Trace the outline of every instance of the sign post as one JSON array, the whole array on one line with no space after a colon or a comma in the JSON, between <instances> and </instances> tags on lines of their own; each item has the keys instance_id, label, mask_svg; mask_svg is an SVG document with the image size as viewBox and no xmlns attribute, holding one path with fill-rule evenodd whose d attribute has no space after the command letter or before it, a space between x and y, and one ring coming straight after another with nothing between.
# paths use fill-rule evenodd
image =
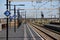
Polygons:
<instances>
[{"instance_id":1,"label":"sign post","mask_svg":"<svg viewBox=\"0 0 60 40\"><path fill-rule=\"evenodd\" d=\"M6 12L4 13L6 17L7 15L7 22L6 33L6 40L8 40L8 17L11 13L7 10L8 11L4 11Z\"/></svg>"}]
</instances>

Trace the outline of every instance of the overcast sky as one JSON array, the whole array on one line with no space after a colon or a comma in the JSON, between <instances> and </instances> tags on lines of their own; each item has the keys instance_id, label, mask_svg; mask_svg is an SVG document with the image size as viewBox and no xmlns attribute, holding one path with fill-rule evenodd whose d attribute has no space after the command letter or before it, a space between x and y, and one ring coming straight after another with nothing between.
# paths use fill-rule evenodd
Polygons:
<instances>
[{"instance_id":1,"label":"overcast sky","mask_svg":"<svg viewBox=\"0 0 60 40\"><path fill-rule=\"evenodd\" d=\"M57 16L56 17L60 16L58 15L59 11L58 9L59 7L59 1L55 1L51 2L46 1L44 2L39 3L33 2L34 3L30 2L11 2L11 4L25 4L25 6L22 6L16 7L17 9L20 8L25 9L27 16L26 14L27 18L36 18L36 14L37 12L37 18L41 18L41 10L43 13L45 18L50 18L51 16L49 15L56 15L54 16L53 17ZM6 4L6 1L4 0L0 0L0 18L5 18L6 16L5 17L4 13L6 10L6 6L3 4ZM14 15L13 11L11 11L11 15ZM21 14L24 18L24 13L22 13ZM35 7L35 10L34 7L32 5L36 6ZM12 9L14 8L12 7L11 7ZM39 7L39 11L38 9ZM33 9L33 10L32 11L32 9ZM36 10L37 10L38 11L36 11ZM24 11L23 10L23 12L24 12Z\"/></svg>"}]
</instances>

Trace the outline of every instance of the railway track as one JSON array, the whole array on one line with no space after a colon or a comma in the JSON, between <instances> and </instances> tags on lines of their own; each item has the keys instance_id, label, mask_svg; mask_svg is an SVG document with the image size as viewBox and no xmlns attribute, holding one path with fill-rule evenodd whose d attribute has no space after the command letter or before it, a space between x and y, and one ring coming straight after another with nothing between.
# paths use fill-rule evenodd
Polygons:
<instances>
[{"instance_id":1,"label":"railway track","mask_svg":"<svg viewBox=\"0 0 60 40\"><path fill-rule=\"evenodd\" d=\"M52 31L48 30L45 28L38 26L35 25L30 23L31 26L32 24L32 28L34 28L36 32L37 32L46 40L60 40L60 35Z\"/></svg>"},{"instance_id":2,"label":"railway track","mask_svg":"<svg viewBox=\"0 0 60 40\"><path fill-rule=\"evenodd\" d=\"M53 30L44 26L41 26L44 28L55 33L60 35L60 32ZM33 25L39 26L41 25L35 24Z\"/></svg>"}]
</instances>

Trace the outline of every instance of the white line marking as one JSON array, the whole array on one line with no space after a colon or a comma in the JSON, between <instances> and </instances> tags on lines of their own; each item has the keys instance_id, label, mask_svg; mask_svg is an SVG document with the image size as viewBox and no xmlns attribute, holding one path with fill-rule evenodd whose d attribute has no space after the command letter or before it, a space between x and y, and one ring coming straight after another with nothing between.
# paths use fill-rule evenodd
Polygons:
<instances>
[{"instance_id":1,"label":"white line marking","mask_svg":"<svg viewBox=\"0 0 60 40\"><path fill-rule=\"evenodd\" d=\"M36 39L28 26L27 24L27 27L31 34L33 38L33 40L37 40Z\"/></svg>"},{"instance_id":2,"label":"white line marking","mask_svg":"<svg viewBox=\"0 0 60 40\"><path fill-rule=\"evenodd\" d=\"M33 31L43 40L45 40L33 29L31 25L28 24Z\"/></svg>"},{"instance_id":3,"label":"white line marking","mask_svg":"<svg viewBox=\"0 0 60 40\"><path fill-rule=\"evenodd\" d=\"M24 40L27 40L27 36L26 29L26 25L24 23Z\"/></svg>"}]
</instances>

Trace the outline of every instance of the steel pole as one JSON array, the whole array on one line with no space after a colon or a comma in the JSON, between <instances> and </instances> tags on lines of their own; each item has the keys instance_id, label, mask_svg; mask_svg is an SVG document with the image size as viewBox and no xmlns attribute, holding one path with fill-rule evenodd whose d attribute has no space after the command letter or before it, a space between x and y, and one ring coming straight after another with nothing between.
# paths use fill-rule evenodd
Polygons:
<instances>
[{"instance_id":1,"label":"steel pole","mask_svg":"<svg viewBox=\"0 0 60 40\"><path fill-rule=\"evenodd\" d=\"M36 12L36 21L37 19L37 8L35 8Z\"/></svg>"},{"instance_id":2,"label":"steel pole","mask_svg":"<svg viewBox=\"0 0 60 40\"><path fill-rule=\"evenodd\" d=\"M60 5L59 7L59 24L60 22ZM60 0L59 0L59 4L60 2Z\"/></svg>"},{"instance_id":3,"label":"steel pole","mask_svg":"<svg viewBox=\"0 0 60 40\"><path fill-rule=\"evenodd\" d=\"M11 11L11 1L9 1L9 11ZM10 23L10 28L11 26L11 21L10 20L12 19L9 19Z\"/></svg>"},{"instance_id":4,"label":"steel pole","mask_svg":"<svg viewBox=\"0 0 60 40\"><path fill-rule=\"evenodd\" d=\"M15 19L16 15L16 5L14 5L14 32L16 32L16 17Z\"/></svg>"},{"instance_id":5,"label":"steel pole","mask_svg":"<svg viewBox=\"0 0 60 40\"><path fill-rule=\"evenodd\" d=\"M11 11L11 1L9 1L9 11Z\"/></svg>"},{"instance_id":6,"label":"steel pole","mask_svg":"<svg viewBox=\"0 0 60 40\"><path fill-rule=\"evenodd\" d=\"M8 16L7 18L7 24L6 35L6 40L8 40Z\"/></svg>"},{"instance_id":7,"label":"steel pole","mask_svg":"<svg viewBox=\"0 0 60 40\"><path fill-rule=\"evenodd\" d=\"M18 27L19 25L19 10L17 10L18 19L17 17L18 23Z\"/></svg>"},{"instance_id":8,"label":"steel pole","mask_svg":"<svg viewBox=\"0 0 60 40\"><path fill-rule=\"evenodd\" d=\"M18 22L18 28L19 26L19 21L20 23L19 19L20 15L19 12L20 14L19 10L20 9L17 10L18 16L18 20L17 18Z\"/></svg>"},{"instance_id":9,"label":"steel pole","mask_svg":"<svg viewBox=\"0 0 60 40\"><path fill-rule=\"evenodd\" d=\"M59 8L59 23L60 21L60 6Z\"/></svg>"},{"instance_id":10,"label":"steel pole","mask_svg":"<svg viewBox=\"0 0 60 40\"><path fill-rule=\"evenodd\" d=\"M8 15L7 17L7 22L6 33L6 40L8 40ZM6 7L6 10L8 10L8 0L6 0L6 5L7 3Z\"/></svg>"},{"instance_id":11,"label":"steel pole","mask_svg":"<svg viewBox=\"0 0 60 40\"><path fill-rule=\"evenodd\" d=\"M8 11L8 0L6 0L6 8Z\"/></svg>"},{"instance_id":12,"label":"steel pole","mask_svg":"<svg viewBox=\"0 0 60 40\"><path fill-rule=\"evenodd\" d=\"M26 10L25 12L25 25L26 23Z\"/></svg>"}]
</instances>

